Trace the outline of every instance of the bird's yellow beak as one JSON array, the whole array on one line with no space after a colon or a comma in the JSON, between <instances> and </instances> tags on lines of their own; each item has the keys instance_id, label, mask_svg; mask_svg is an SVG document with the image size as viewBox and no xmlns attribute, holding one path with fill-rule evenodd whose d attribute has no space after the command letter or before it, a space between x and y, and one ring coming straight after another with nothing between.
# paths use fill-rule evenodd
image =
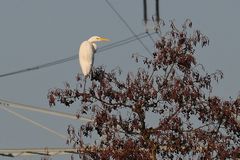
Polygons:
<instances>
[{"instance_id":1,"label":"bird's yellow beak","mask_svg":"<svg viewBox=\"0 0 240 160\"><path fill-rule=\"evenodd\" d=\"M100 37L99 40L102 41L110 41L110 39L102 37Z\"/></svg>"}]
</instances>

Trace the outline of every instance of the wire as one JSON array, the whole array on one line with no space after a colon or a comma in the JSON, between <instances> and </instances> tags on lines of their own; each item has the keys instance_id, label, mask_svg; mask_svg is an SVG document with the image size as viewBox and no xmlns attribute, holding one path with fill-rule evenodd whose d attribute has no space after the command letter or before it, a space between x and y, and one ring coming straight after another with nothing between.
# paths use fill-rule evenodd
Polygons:
<instances>
[{"instance_id":1,"label":"wire","mask_svg":"<svg viewBox=\"0 0 240 160\"><path fill-rule=\"evenodd\" d=\"M5 107L8 108L14 108L26 110L35 112L39 112L40 113L52 115L61 117L75 120L79 120L87 122L92 122L93 120L89 118L85 117L79 117L78 119L76 115L62 112L53 111L48 109L37 107L32 106L18 103L14 102L12 102L0 99L0 105Z\"/></svg>"},{"instance_id":2,"label":"wire","mask_svg":"<svg viewBox=\"0 0 240 160\"><path fill-rule=\"evenodd\" d=\"M27 68L18 70L11 72L5 73L0 75L0 78L9 76L22 73L31 71L40 69L45 68L59 64L65 63L66 62L71 61L78 58L78 54L76 54L70 57L65 58L54 61L53 61L39 65ZM104 46L100 48L99 48L97 53L105 51L122 45L132 42L136 40L136 36L139 40L140 39L147 37L146 33L141 33L135 36L130 37L123 40L117 41L119 42L112 43L108 45ZM153 34L155 33L150 33Z\"/></svg>"},{"instance_id":3,"label":"wire","mask_svg":"<svg viewBox=\"0 0 240 160\"><path fill-rule=\"evenodd\" d=\"M33 121L33 120L26 117L18 113L6 108L2 106L3 109L8 112L18 117L31 123L37 126L50 132L51 133L52 133L66 140L67 138L67 137L49 128L37 122Z\"/></svg>"},{"instance_id":4,"label":"wire","mask_svg":"<svg viewBox=\"0 0 240 160\"><path fill-rule=\"evenodd\" d=\"M107 50L113 48L123 45L136 40L135 36L133 36L128 38L127 38L114 43L109 44L102 47L98 49L97 48L97 53ZM146 37L146 33L143 32L143 33L138 34L139 39L140 38L142 38Z\"/></svg>"},{"instance_id":5,"label":"wire","mask_svg":"<svg viewBox=\"0 0 240 160\"><path fill-rule=\"evenodd\" d=\"M123 40L116 44L109 47L109 45L101 48L99 50L97 53L107 50L113 48L123 45L125 45L126 44L134 41L137 40L134 35L131 39L123 41ZM139 38L144 38L148 36L146 33L142 33L142 35L136 35L138 39ZM153 31L152 33L148 33L151 35L155 34Z\"/></svg>"},{"instance_id":6,"label":"wire","mask_svg":"<svg viewBox=\"0 0 240 160\"><path fill-rule=\"evenodd\" d=\"M77 58L77 55L73 55L73 56L67 58L61 59L54 61L50 62L40 65L32 67L30 67L28 68L15 71L3 74L0 75L0 78L5 77L12 75L13 75L17 74L31 71L36 70L43 68L49 67L52 66L63 63L73 60Z\"/></svg>"},{"instance_id":7,"label":"wire","mask_svg":"<svg viewBox=\"0 0 240 160\"><path fill-rule=\"evenodd\" d=\"M151 33L150 35L148 31L147 34L153 43L154 45L155 43L155 41L151 35Z\"/></svg>"},{"instance_id":8,"label":"wire","mask_svg":"<svg viewBox=\"0 0 240 160\"><path fill-rule=\"evenodd\" d=\"M105 1L109 6L117 15L126 26L129 30L136 38L141 44L143 46L150 56L152 56L152 54L148 48L146 46L141 40L141 39L138 38L136 34L124 19L113 6L108 0L105 0Z\"/></svg>"}]
</instances>

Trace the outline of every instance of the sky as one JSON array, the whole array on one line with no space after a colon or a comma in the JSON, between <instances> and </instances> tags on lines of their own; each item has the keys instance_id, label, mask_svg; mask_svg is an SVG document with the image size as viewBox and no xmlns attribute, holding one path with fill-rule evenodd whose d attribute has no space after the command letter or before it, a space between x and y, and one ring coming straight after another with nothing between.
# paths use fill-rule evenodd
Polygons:
<instances>
[{"instance_id":1,"label":"sky","mask_svg":"<svg viewBox=\"0 0 240 160\"><path fill-rule=\"evenodd\" d=\"M103 36L111 39L111 42L116 42L131 36L132 34L106 3L104 0L73 0L69 1L63 0L0 0L0 74L11 72L16 70L30 67L70 56L77 54L80 43L93 35ZM237 96L240 89L240 76L239 71L240 65L239 61L240 57L239 51L240 23L238 19L240 12L239 8L240 4L240 0L231 0L227 1L223 0L160 0L160 15L167 23L170 20L175 20L176 24L181 25L187 17L192 20L194 28L199 29L210 38L210 44L209 46L199 50L198 61L204 65L209 72L213 72L217 69L221 69L224 74L224 79L214 86L214 94L226 99ZM15 75L0 78L0 99L5 99L10 101L42 107L49 108L47 97L48 90L55 87L62 87L66 81L74 86L76 73L81 73L77 58L76 60L51 67ZM67 147L64 140L18 118L1 109L0 110L0 149L7 148L34 147ZM124 73L136 70L134 62L131 58L131 53L138 53L148 56L147 53L138 41L121 46L99 53L95 59L94 66L104 65L108 71L116 67L120 67ZM111 3L132 28L136 34L144 32L142 4L142 0L109 0ZM81 122L68 120L61 118L20 110L14 110L63 134L66 134L67 125L72 124L79 127ZM73 107L67 108L61 105L49 109L60 111L74 113L79 109L80 105L76 103ZM154 0L148 0L148 11L149 19L154 13ZM145 38L143 41L151 51L154 51L154 45L149 38ZM69 159L69 156L56 156L51 159ZM28 157L23 157L15 159L28 159ZM149 31L154 26L149 24ZM39 159L39 157L35 156L30 159ZM100 43L99 47L107 44ZM155 39L159 38L154 34ZM2 158L7 160L12 158Z\"/></svg>"}]
</instances>

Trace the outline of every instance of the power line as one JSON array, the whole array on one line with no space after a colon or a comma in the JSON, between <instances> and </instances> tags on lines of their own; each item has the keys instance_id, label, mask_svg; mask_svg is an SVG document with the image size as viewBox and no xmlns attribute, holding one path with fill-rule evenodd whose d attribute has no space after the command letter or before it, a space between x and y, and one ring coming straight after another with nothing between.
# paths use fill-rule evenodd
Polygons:
<instances>
[{"instance_id":1,"label":"power line","mask_svg":"<svg viewBox=\"0 0 240 160\"><path fill-rule=\"evenodd\" d=\"M151 33L150 35L148 31L147 34L153 43L154 45L155 43L155 41L151 35Z\"/></svg>"},{"instance_id":2,"label":"power line","mask_svg":"<svg viewBox=\"0 0 240 160\"><path fill-rule=\"evenodd\" d=\"M77 154L81 153L81 149L77 148L51 148L48 147L44 148L26 148L4 149L0 149L0 156L11 157L26 156L39 155L43 156L41 155L51 156L60 155L73 154ZM83 150L86 148L83 148L82 151L83 153Z\"/></svg>"},{"instance_id":3,"label":"power line","mask_svg":"<svg viewBox=\"0 0 240 160\"><path fill-rule=\"evenodd\" d=\"M137 38L141 39L147 37L146 33L141 33L135 36L130 37L126 39L113 43L102 47L101 49L100 47L97 53L110 49L123 45L124 45L126 44L134 41L138 39ZM156 33L152 32L151 35Z\"/></svg>"},{"instance_id":4,"label":"power line","mask_svg":"<svg viewBox=\"0 0 240 160\"><path fill-rule=\"evenodd\" d=\"M70 61L71 61L78 58L78 54L76 54L70 57L65 58L54 61L53 61L39 65L23 69L18 70L11 72L5 73L0 75L0 78L9 76L26 72L37 70L44 68L50 67L55 65L64 63ZM105 51L119 46L124 45L128 43L132 42L136 40L136 36L139 40L140 39L147 37L146 33L141 33L137 35L135 35L133 36L117 42L109 44L109 45L104 46L100 48L99 48L97 53ZM150 33L153 34L155 33Z\"/></svg>"},{"instance_id":5,"label":"power line","mask_svg":"<svg viewBox=\"0 0 240 160\"><path fill-rule=\"evenodd\" d=\"M75 115L61 112L53 111L43 108L35 107L27 105L25 105L0 99L0 107L6 111L21 119L25 120L45 130L49 131L49 132L58 136L66 140L67 138L66 136L58 132L43 125L29 118L9 109L10 108L14 108L21 109L38 112L42 113L47 114L58 116L66 118L68 118L76 120L78 119L81 120L88 122L92 122L93 120L89 118L81 117L77 118L77 116Z\"/></svg>"},{"instance_id":6,"label":"power line","mask_svg":"<svg viewBox=\"0 0 240 160\"><path fill-rule=\"evenodd\" d=\"M3 109L8 112L14 115L19 118L27 121L43 129L48 131L53 134L59 136L59 137L65 139L66 141L67 137L66 136L59 133L39 123L35 121L33 121L33 120L22 115L9 109L2 106Z\"/></svg>"},{"instance_id":7,"label":"power line","mask_svg":"<svg viewBox=\"0 0 240 160\"><path fill-rule=\"evenodd\" d=\"M152 54L148 48L146 46L141 40L141 39L138 38L136 34L133 30L124 19L119 13L108 0L105 0L105 1L109 6L116 14L119 18L126 26L129 30L136 38L145 49L148 53L151 57L152 55Z\"/></svg>"},{"instance_id":8,"label":"power line","mask_svg":"<svg viewBox=\"0 0 240 160\"><path fill-rule=\"evenodd\" d=\"M61 117L75 120L79 120L87 122L92 122L93 120L89 118L85 117L79 117L79 119L76 115L62 112L55 111L48 109L37 107L32 106L24 104L16 103L17 102L12 102L5 100L0 99L0 106L2 106L6 108L13 108L26 110L30 111L37 112L45 114L54 115L52 116L57 116Z\"/></svg>"}]
</instances>

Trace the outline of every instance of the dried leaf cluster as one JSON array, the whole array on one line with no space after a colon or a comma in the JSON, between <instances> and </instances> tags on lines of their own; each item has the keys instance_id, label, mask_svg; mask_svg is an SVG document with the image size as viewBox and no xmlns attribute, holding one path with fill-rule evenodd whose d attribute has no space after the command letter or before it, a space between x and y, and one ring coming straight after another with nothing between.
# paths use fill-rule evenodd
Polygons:
<instances>
[{"instance_id":1,"label":"dried leaf cluster","mask_svg":"<svg viewBox=\"0 0 240 160\"><path fill-rule=\"evenodd\" d=\"M79 129L75 129L72 125L68 129L69 139L68 143L73 143L83 154L79 154L86 159L140 159L151 160L164 158L169 159L183 159L187 158L210 159L223 159L227 158L234 159L240 156L240 125L236 118L240 111L240 99L223 100L218 97L212 95L212 85L222 79L223 75L221 71L217 71L211 74L207 73L202 65L197 62L196 57L196 49L208 45L210 40L197 29L190 34L186 30L192 30L192 22L188 19L182 27L177 28L172 21L170 25L170 30L156 42L156 50L150 58L137 55L132 55L134 59L143 66L135 74L129 73L125 79L121 78L121 71L117 70L110 72L106 72L104 67L99 67L93 70L89 87L84 94L81 87L72 89L68 83L63 89L53 89L49 91L48 97L50 105L55 105L57 101L67 106L77 102L81 104L81 110L78 114L78 117L88 115L92 116L94 121L81 125ZM100 137L91 144L86 143L86 137ZM79 75L76 80L79 86L83 85L83 81Z\"/></svg>"}]
</instances>

